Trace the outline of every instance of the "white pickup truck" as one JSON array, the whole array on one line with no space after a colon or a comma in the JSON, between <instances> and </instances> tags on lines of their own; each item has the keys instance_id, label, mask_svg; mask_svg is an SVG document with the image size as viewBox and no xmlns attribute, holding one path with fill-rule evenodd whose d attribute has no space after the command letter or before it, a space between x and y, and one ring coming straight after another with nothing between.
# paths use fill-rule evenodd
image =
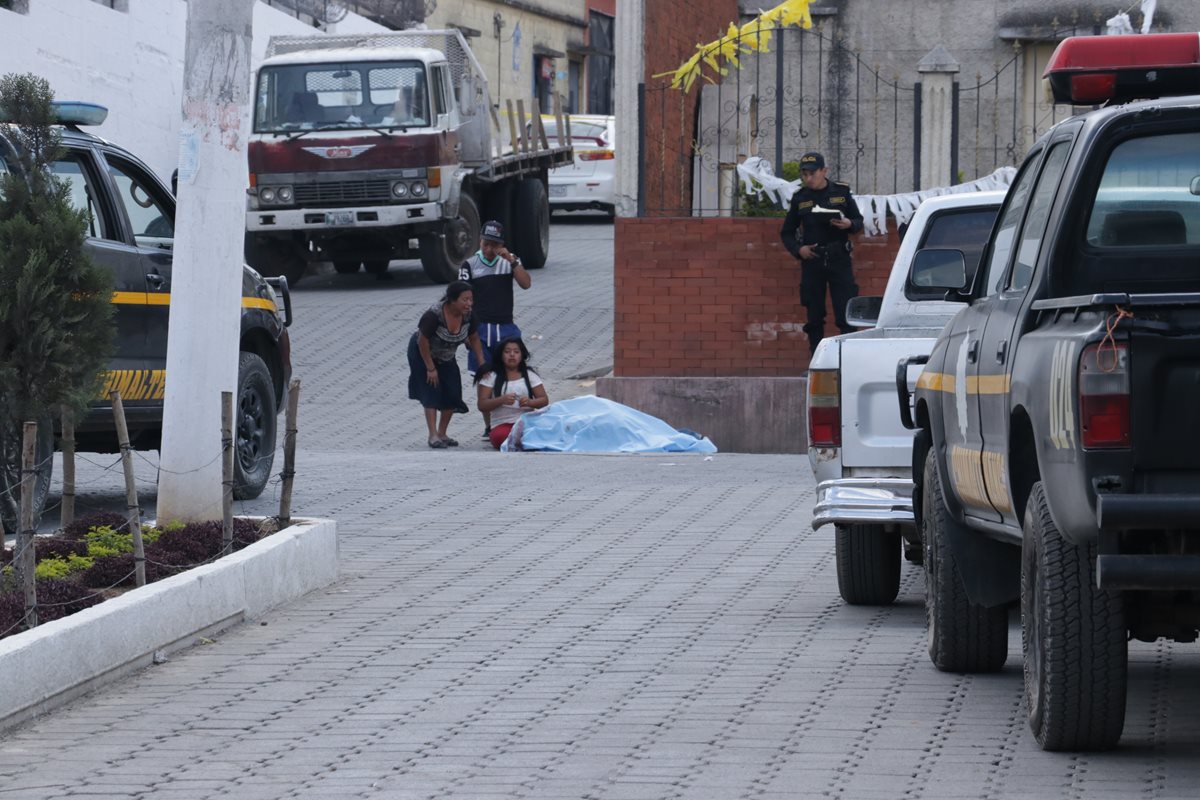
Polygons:
<instances>
[{"instance_id":1,"label":"white pickup truck","mask_svg":"<svg viewBox=\"0 0 1200 800\"><path fill-rule=\"evenodd\" d=\"M818 486L812 528L834 524L838 583L842 597L849 604L888 604L898 595L901 572L901 544L907 560L920 564L922 550L912 511L912 432L903 428L897 403L897 364L903 357L929 354L940 331L962 305L945 301L945 291L923 287L941 285L917 263L916 255L921 248L961 249L971 271L977 263L1005 193L1001 191L946 195L925 200L911 219L894 262L883 297L857 297L849 302L847 315L852 324L871 329L823 339L812 357L808 379L808 453ZM911 382L920 370L914 366Z\"/></svg>"}]
</instances>

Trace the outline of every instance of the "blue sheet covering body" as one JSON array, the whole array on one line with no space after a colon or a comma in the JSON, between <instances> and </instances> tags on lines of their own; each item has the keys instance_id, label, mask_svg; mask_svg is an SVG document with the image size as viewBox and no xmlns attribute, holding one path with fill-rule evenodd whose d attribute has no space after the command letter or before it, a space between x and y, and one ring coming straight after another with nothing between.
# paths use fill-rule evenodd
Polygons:
<instances>
[{"instance_id":1,"label":"blue sheet covering body","mask_svg":"<svg viewBox=\"0 0 1200 800\"><path fill-rule=\"evenodd\" d=\"M717 453L717 447L706 437L698 438L690 433L677 430L658 418L611 400L590 395L577 397L553 403L544 409L524 415L517 423L501 447L502 451L528 450L583 453Z\"/></svg>"}]
</instances>

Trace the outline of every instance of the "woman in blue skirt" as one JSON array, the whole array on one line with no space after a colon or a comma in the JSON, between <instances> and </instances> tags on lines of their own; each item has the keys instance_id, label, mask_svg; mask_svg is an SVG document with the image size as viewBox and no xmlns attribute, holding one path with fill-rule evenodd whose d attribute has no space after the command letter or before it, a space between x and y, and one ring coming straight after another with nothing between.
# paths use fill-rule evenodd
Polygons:
<instances>
[{"instance_id":1,"label":"woman in blue skirt","mask_svg":"<svg viewBox=\"0 0 1200 800\"><path fill-rule=\"evenodd\" d=\"M458 442L446 434L453 413L465 413L469 410L463 402L461 376L456 359L457 348L466 342L481 364L484 360L476 323L471 313L474 299L471 285L464 281L456 281L448 285L445 295L421 316L417 330L410 338L407 354L410 369L409 384L409 397L420 402L424 408L428 431L428 446L435 449L458 446Z\"/></svg>"}]
</instances>

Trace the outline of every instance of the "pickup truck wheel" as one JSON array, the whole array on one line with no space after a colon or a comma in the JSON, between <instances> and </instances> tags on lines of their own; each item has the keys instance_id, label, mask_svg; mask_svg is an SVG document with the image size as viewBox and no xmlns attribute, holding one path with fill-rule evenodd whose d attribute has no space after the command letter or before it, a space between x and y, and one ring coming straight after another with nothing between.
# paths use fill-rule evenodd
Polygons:
<instances>
[{"instance_id":1,"label":"pickup truck wheel","mask_svg":"<svg viewBox=\"0 0 1200 800\"><path fill-rule=\"evenodd\" d=\"M846 603L853 605L888 605L897 598L901 575L900 536L886 531L879 525L854 524L835 526L835 548L839 591Z\"/></svg>"},{"instance_id":2,"label":"pickup truck wheel","mask_svg":"<svg viewBox=\"0 0 1200 800\"><path fill-rule=\"evenodd\" d=\"M243 351L239 357L238 386L234 411L235 419L234 497L239 500L256 499L263 491L270 476L274 456L277 424L275 395L270 373L266 365L258 355Z\"/></svg>"},{"instance_id":3,"label":"pickup truck wheel","mask_svg":"<svg viewBox=\"0 0 1200 800\"><path fill-rule=\"evenodd\" d=\"M524 266L528 269L541 269L547 261L549 248L550 222L548 198L545 185L539 178L525 178L518 183L515 195L515 205L512 222L512 249L521 259Z\"/></svg>"},{"instance_id":4,"label":"pickup truck wheel","mask_svg":"<svg viewBox=\"0 0 1200 800\"><path fill-rule=\"evenodd\" d=\"M347 260L335 260L333 263L335 270L338 274L354 274L358 272L360 267L360 262Z\"/></svg>"},{"instance_id":5,"label":"pickup truck wheel","mask_svg":"<svg viewBox=\"0 0 1200 800\"><path fill-rule=\"evenodd\" d=\"M954 672L992 672L1001 669L1007 658L1008 615L1006 606L988 608L970 603L948 539L951 527L958 524L950 515L943 496L935 452L931 449L926 458L922 491L922 533L926 582L926 612L929 653L932 661L939 670Z\"/></svg>"},{"instance_id":6,"label":"pickup truck wheel","mask_svg":"<svg viewBox=\"0 0 1200 800\"><path fill-rule=\"evenodd\" d=\"M1030 726L1040 746L1046 750L1100 750L1115 747L1122 733L1125 712L1127 676L1127 639L1121 594L1096 588L1094 580L1096 545L1074 545L1063 538L1050 515L1042 482L1035 483L1025 513L1022 552L1021 598L1025 688Z\"/></svg>"},{"instance_id":7,"label":"pickup truck wheel","mask_svg":"<svg viewBox=\"0 0 1200 800\"><path fill-rule=\"evenodd\" d=\"M478 209L472 197L464 190L460 198L458 217L446 223L443 230L444 236L429 233L419 238L421 265L428 278L435 283L445 284L457 279L462 262L469 258L479 245L480 237L480 219Z\"/></svg>"},{"instance_id":8,"label":"pickup truck wheel","mask_svg":"<svg viewBox=\"0 0 1200 800\"><path fill-rule=\"evenodd\" d=\"M14 430L6 431L0 438L0 509L0 526L5 534L15 535L20 529L20 508L22 469L23 425L16 425ZM46 418L39 422L35 443L34 464L38 471L34 486L33 500L34 524L36 529L43 512L50 487L53 471L53 457L55 446L52 420Z\"/></svg>"}]
</instances>

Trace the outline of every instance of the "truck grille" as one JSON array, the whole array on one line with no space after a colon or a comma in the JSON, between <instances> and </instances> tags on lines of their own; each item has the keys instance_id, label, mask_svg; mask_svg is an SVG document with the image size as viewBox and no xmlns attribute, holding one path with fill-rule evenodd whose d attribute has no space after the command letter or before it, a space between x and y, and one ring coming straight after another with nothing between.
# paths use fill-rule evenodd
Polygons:
<instances>
[{"instance_id":1,"label":"truck grille","mask_svg":"<svg viewBox=\"0 0 1200 800\"><path fill-rule=\"evenodd\" d=\"M384 179L367 180L330 181L311 184L298 184L293 187L296 204L301 205L316 203L320 204L337 203L354 203L366 201L386 201L391 199L391 181Z\"/></svg>"}]
</instances>

